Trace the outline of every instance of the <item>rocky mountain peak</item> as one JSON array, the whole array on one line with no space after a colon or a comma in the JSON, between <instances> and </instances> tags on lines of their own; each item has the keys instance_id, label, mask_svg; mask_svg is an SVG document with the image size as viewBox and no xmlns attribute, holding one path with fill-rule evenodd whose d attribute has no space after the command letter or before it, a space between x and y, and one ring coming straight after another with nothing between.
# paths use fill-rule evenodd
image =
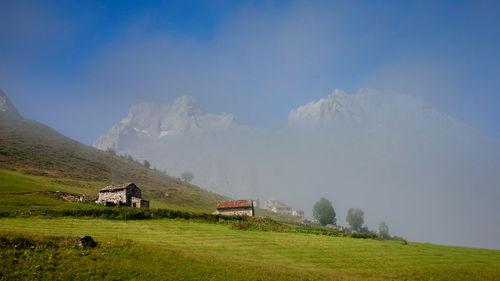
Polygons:
<instances>
[{"instance_id":1,"label":"rocky mountain peak","mask_svg":"<svg viewBox=\"0 0 500 281\"><path fill-rule=\"evenodd\" d=\"M323 124L343 124L349 126L361 124L370 127L392 127L396 126L407 127L415 125L422 126L441 123L444 126L458 126L457 122L428 103L408 95L393 93L382 92L371 89L360 89L358 93L352 94L347 94L337 88L329 95L316 101L312 101L308 103L291 110L288 117L289 124L304 124L308 125L320 123Z\"/></svg>"},{"instance_id":2,"label":"rocky mountain peak","mask_svg":"<svg viewBox=\"0 0 500 281\"><path fill-rule=\"evenodd\" d=\"M312 101L304 105L290 111L289 116L289 122L306 121L310 121L314 122L328 120L337 119L346 114L352 114L352 108L353 102L351 97L341 90L335 89L328 97L319 99L318 101Z\"/></svg>"},{"instance_id":3,"label":"rocky mountain peak","mask_svg":"<svg viewBox=\"0 0 500 281\"><path fill-rule=\"evenodd\" d=\"M200 107L197 101L194 97L190 96L181 96L173 101L171 106L175 108L186 108L198 110L200 109Z\"/></svg>"},{"instance_id":4,"label":"rocky mountain peak","mask_svg":"<svg viewBox=\"0 0 500 281\"><path fill-rule=\"evenodd\" d=\"M130 108L129 114L111 129L109 133L100 137L94 144L95 148L106 149L110 147L118 148L120 143L136 138L156 140L167 139L172 136L180 136L188 134L210 132L224 130L230 127L233 123L234 119L232 114L207 114L199 105L195 98L188 96L181 96L169 104L147 103L142 103L134 105Z\"/></svg>"}]
</instances>

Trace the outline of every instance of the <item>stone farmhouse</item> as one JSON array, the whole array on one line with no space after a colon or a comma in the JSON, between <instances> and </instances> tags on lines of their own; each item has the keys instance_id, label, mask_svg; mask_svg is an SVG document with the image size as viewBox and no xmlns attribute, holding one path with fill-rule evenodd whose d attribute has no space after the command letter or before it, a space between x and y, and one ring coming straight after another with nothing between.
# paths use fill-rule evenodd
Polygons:
<instances>
[{"instance_id":1,"label":"stone farmhouse","mask_svg":"<svg viewBox=\"0 0 500 281\"><path fill-rule=\"evenodd\" d=\"M222 201L217 203L216 210L213 214L230 215L253 216L254 216L254 209L253 200L235 200L233 201Z\"/></svg>"},{"instance_id":2,"label":"stone farmhouse","mask_svg":"<svg viewBox=\"0 0 500 281\"><path fill-rule=\"evenodd\" d=\"M292 216L302 218L304 218L304 210L293 210L292 215Z\"/></svg>"},{"instance_id":3,"label":"stone farmhouse","mask_svg":"<svg viewBox=\"0 0 500 281\"><path fill-rule=\"evenodd\" d=\"M291 215L292 215L292 207L291 207L280 201L273 199L268 199L270 200L266 201L265 208L270 211L278 214Z\"/></svg>"},{"instance_id":4,"label":"stone farmhouse","mask_svg":"<svg viewBox=\"0 0 500 281\"><path fill-rule=\"evenodd\" d=\"M275 213L287 215L291 215L292 213L292 208L289 206L285 206L281 205L283 206L276 206L271 209L271 211Z\"/></svg>"},{"instance_id":5,"label":"stone farmhouse","mask_svg":"<svg viewBox=\"0 0 500 281\"><path fill-rule=\"evenodd\" d=\"M114 206L119 205L124 206L128 206L140 208L149 208L149 201L141 198L141 190L133 183L127 183L127 184L107 186L99 191L99 197L95 203L101 204L107 206Z\"/></svg>"}]
</instances>

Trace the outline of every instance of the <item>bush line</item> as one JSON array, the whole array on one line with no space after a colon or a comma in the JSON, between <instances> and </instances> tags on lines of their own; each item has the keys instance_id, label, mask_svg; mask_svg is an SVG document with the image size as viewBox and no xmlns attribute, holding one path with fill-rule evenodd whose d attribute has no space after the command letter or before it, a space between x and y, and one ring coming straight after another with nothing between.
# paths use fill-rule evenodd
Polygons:
<instances>
[{"instance_id":1,"label":"bush line","mask_svg":"<svg viewBox=\"0 0 500 281\"><path fill-rule=\"evenodd\" d=\"M246 217L236 216L226 216L201 213L194 213L165 209L135 209L123 207L114 207L116 208L96 209L86 209L48 210L33 210L9 212L0 212L0 217L34 217L38 216L51 218L62 217L85 217L118 220L143 220L169 218L170 219L176 219L176 218L189 220L192 219L216 223L220 220L246 220Z\"/></svg>"}]
</instances>

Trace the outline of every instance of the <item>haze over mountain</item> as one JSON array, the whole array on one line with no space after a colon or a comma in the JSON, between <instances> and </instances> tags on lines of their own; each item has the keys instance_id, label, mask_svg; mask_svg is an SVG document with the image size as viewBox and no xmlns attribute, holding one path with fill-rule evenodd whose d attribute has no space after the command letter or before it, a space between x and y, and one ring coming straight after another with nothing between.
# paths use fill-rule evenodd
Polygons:
<instances>
[{"instance_id":1,"label":"haze over mountain","mask_svg":"<svg viewBox=\"0 0 500 281\"><path fill-rule=\"evenodd\" d=\"M99 138L94 144L95 147L103 149L112 148L118 148L124 146L120 143L131 141L130 138L145 139L160 139L169 136L180 136L188 134L198 134L215 132L229 128L233 123L233 116L229 114L216 115L212 114L205 114L193 97L188 96L184 96L177 99L171 104L165 105L150 103L145 103L137 104L131 107L128 116L124 118L121 122L113 127L108 134Z\"/></svg>"},{"instance_id":2,"label":"haze over mountain","mask_svg":"<svg viewBox=\"0 0 500 281\"><path fill-rule=\"evenodd\" d=\"M216 115L204 113L192 97L182 97L167 105L149 103L132 106L128 116L93 144L100 149L112 148L120 154L129 154L141 160L147 159L156 167L177 175L186 170L193 171L195 183L233 198L253 197L261 199L277 198L305 211L309 216L313 203L323 195L333 201L339 224L345 224L345 215L349 206L365 209L365 222L374 230L380 221L386 221L394 234L402 235L411 240L494 248L500 248L497 239L500 233L497 216L500 211L498 203L500 196L500 143L483 135L438 110L426 102L407 95L380 92L364 88L355 95L336 90L327 97L304 105L290 111L287 125L275 130L248 127L235 122L231 114Z\"/></svg>"}]
</instances>

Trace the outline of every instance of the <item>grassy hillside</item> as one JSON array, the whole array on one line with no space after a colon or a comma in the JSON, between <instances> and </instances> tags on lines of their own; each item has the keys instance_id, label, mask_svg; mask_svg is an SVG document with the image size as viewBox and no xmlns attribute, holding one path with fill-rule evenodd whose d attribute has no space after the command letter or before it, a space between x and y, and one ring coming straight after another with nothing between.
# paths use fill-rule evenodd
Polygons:
<instances>
[{"instance_id":1,"label":"grassy hillside","mask_svg":"<svg viewBox=\"0 0 500 281\"><path fill-rule=\"evenodd\" d=\"M91 273L98 279L157 279L170 278L174 280L343 280L378 279L419 280L498 280L500 276L500 251L411 243L406 245L400 242L357 239L297 233L286 233L239 230L228 225L169 219L140 221L119 221L96 219L57 218L53 219L33 218L2 218L0 222L0 231L4 236L22 233L43 241L52 236L70 236L75 237L90 233L102 246L92 250L75 249L74 243L66 247L25 250L3 249L0 263L7 266L6 276L29 278L31 272L36 272L37 265L41 274L50 278L74 275L76 280L88 279ZM17 257L17 263L13 261L13 257Z\"/></svg>"},{"instance_id":2,"label":"grassy hillside","mask_svg":"<svg viewBox=\"0 0 500 281\"><path fill-rule=\"evenodd\" d=\"M143 189L144 197L151 200L151 207L162 207L179 208L191 210L213 211L216 202L227 198L214 193L145 167L135 162L124 159L111 153L101 151L68 138L48 127L35 121L25 119L8 113L0 112L0 193L10 193L46 190L59 190L90 195L97 195L99 189L112 183L134 182Z\"/></svg>"}]
</instances>

